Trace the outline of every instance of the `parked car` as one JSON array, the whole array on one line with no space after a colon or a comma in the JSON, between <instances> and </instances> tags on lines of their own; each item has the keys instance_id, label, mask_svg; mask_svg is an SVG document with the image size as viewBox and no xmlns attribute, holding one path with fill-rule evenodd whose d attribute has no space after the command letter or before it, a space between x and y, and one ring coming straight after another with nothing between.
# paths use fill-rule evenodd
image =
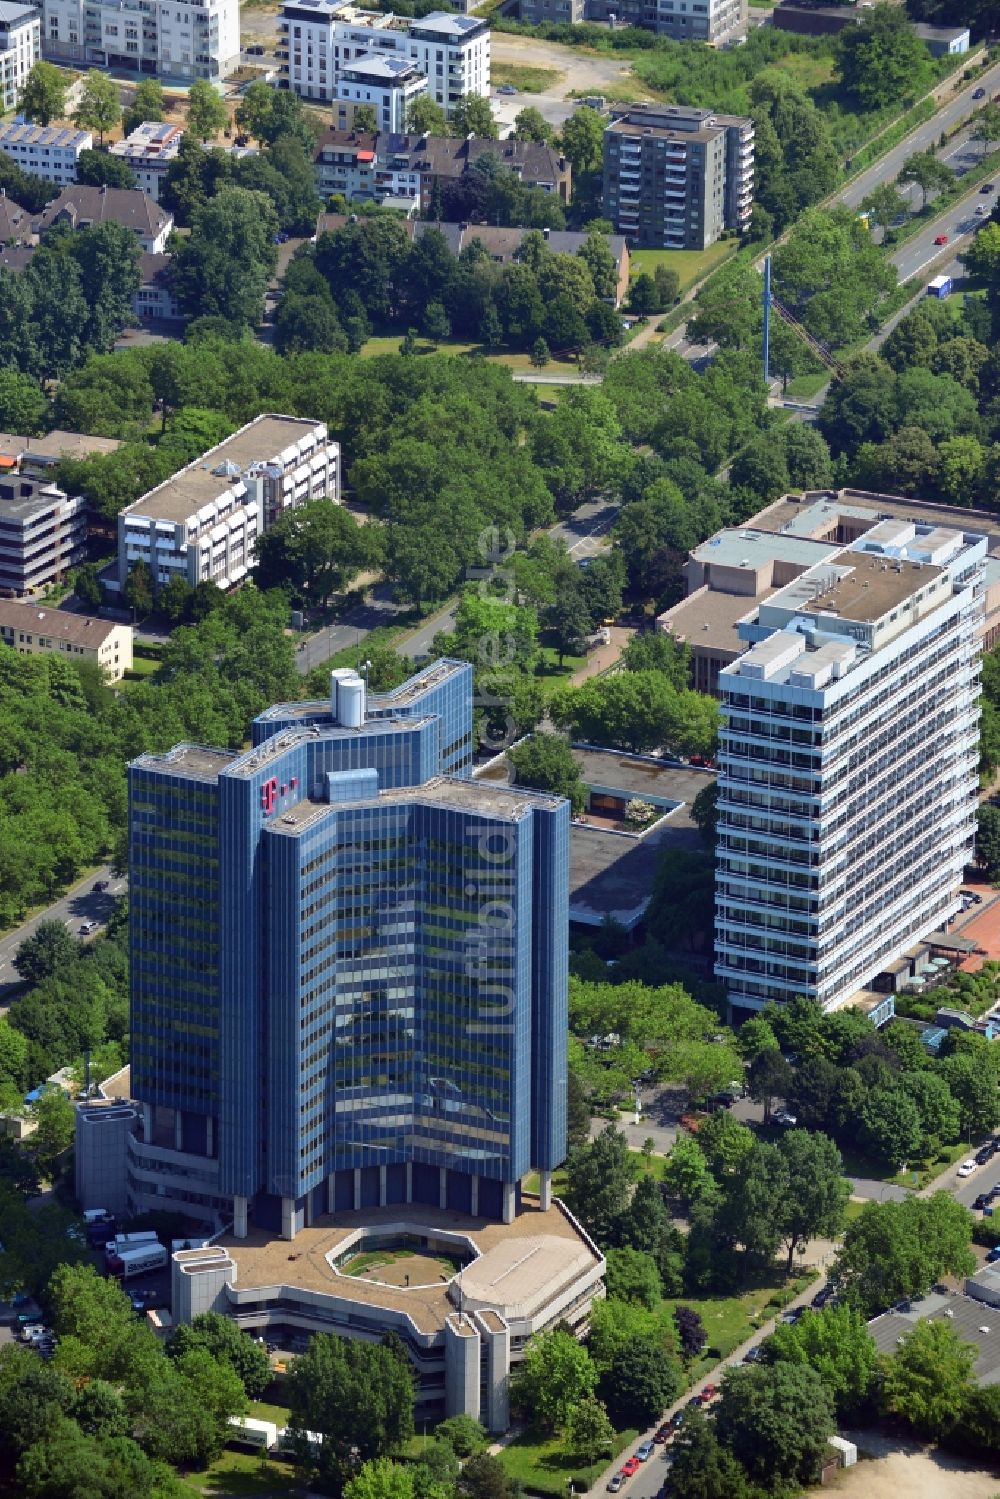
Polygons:
<instances>
[{"instance_id":1,"label":"parked car","mask_svg":"<svg viewBox=\"0 0 1000 1499\"><path fill-rule=\"evenodd\" d=\"M497 95L510 96L515 96L518 91L516 87L508 83L498 86L497 91Z\"/></svg>"},{"instance_id":2,"label":"parked car","mask_svg":"<svg viewBox=\"0 0 1000 1499\"><path fill-rule=\"evenodd\" d=\"M991 1158L992 1153L988 1147L979 1150L976 1154L975 1160L978 1165L986 1164Z\"/></svg>"},{"instance_id":3,"label":"parked car","mask_svg":"<svg viewBox=\"0 0 1000 1499\"><path fill-rule=\"evenodd\" d=\"M779 1109L772 1116L772 1121L776 1124L782 1127L795 1127L797 1124L797 1117L789 1111L785 1109Z\"/></svg>"},{"instance_id":4,"label":"parked car","mask_svg":"<svg viewBox=\"0 0 1000 1499\"><path fill-rule=\"evenodd\" d=\"M639 1458L632 1454L624 1463L621 1470L622 1474L626 1477L631 1477L638 1471L640 1464Z\"/></svg>"},{"instance_id":5,"label":"parked car","mask_svg":"<svg viewBox=\"0 0 1000 1499\"><path fill-rule=\"evenodd\" d=\"M991 1201L990 1194L982 1193L977 1196L972 1205L974 1211L982 1211Z\"/></svg>"},{"instance_id":6,"label":"parked car","mask_svg":"<svg viewBox=\"0 0 1000 1499\"><path fill-rule=\"evenodd\" d=\"M970 1158L962 1162L958 1169L957 1174L959 1178L966 1178L972 1175L977 1167L977 1163L975 1159Z\"/></svg>"},{"instance_id":7,"label":"parked car","mask_svg":"<svg viewBox=\"0 0 1000 1499\"><path fill-rule=\"evenodd\" d=\"M719 1392L716 1385L710 1383L703 1387L701 1394L701 1404L708 1405L715 1399Z\"/></svg>"},{"instance_id":8,"label":"parked car","mask_svg":"<svg viewBox=\"0 0 1000 1499\"><path fill-rule=\"evenodd\" d=\"M95 920L89 920L82 923L79 929L80 935L89 935L98 930L100 924Z\"/></svg>"},{"instance_id":9,"label":"parked car","mask_svg":"<svg viewBox=\"0 0 1000 1499\"><path fill-rule=\"evenodd\" d=\"M817 1309L822 1309L828 1302L832 1300L836 1293L832 1286L828 1285L820 1289L812 1299L812 1306Z\"/></svg>"},{"instance_id":10,"label":"parked car","mask_svg":"<svg viewBox=\"0 0 1000 1499\"><path fill-rule=\"evenodd\" d=\"M1000 1260L1000 1245L997 1245L986 1254L986 1263L994 1263Z\"/></svg>"},{"instance_id":11,"label":"parked car","mask_svg":"<svg viewBox=\"0 0 1000 1499\"><path fill-rule=\"evenodd\" d=\"M748 1351L743 1360L743 1364L753 1364L759 1361L762 1356L762 1345L758 1344L751 1347Z\"/></svg>"},{"instance_id":12,"label":"parked car","mask_svg":"<svg viewBox=\"0 0 1000 1499\"><path fill-rule=\"evenodd\" d=\"M984 87L977 87L974 91L972 96L975 101L985 97L986 91Z\"/></svg>"},{"instance_id":13,"label":"parked car","mask_svg":"<svg viewBox=\"0 0 1000 1499\"><path fill-rule=\"evenodd\" d=\"M653 1441L647 1440L640 1445L636 1450L636 1456L640 1462L646 1462L652 1455L654 1451L654 1445Z\"/></svg>"},{"instance_id":14,"label":"parked car","mask_svg":"<svg viewBox=\"0 0 1000 1499\"><path fill-rule=\"evenodd\" d=\"M622 1472L616 1472L609 1480L606 1486L607 1491L614 1494L618 1493L621 1489L625 1480L624 1476Z\"/></svg>"},{"instance_id":15,"label":"parked car","mask_svg":"<svg viewBox=\"0 0 1000 1499\"><path fill-rule=\"evenodd\" d=\"M657 1429L653 1439L655 1443L662 1444L671 1439L673 1434L669 1424L664 1424Z\"/></svg>"}]
</instances>

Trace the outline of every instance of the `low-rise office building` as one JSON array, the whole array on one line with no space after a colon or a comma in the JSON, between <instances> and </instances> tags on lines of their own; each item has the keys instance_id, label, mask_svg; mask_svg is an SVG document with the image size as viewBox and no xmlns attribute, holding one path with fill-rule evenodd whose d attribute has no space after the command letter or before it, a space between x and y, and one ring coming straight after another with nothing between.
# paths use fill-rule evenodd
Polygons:
<instances>
[{"instance_id":1,"label":"low-rise office building","mask_svg":"<svg viewBox=\"0 0 1000 1499\"><path fill-rule=\"evenodd\" d=\"M613 16L618 24L643 28L679 41L697 41L718 47L726 47L745 42L748 26L748 0L584 0L584 20L607 22ZM551 8L559 4L559 0L539 0L543 5ZM525 4L538 4L538 0L522 0L522 17Z\"/></svg>"},{"instance_id":2,"label":"low-rise office building","mask_svg":"<svg viewBox=\"0 0 1000 1499\"><path fill-rule=\"evenodd\" d=\"M34 221L35 232L40 236L57 224L67 223L72 229L83 229L109 222L119 223L135 233L143 250L149 254L160 254L165 250L168 237L173 227L173 216L158 205L145 193L136 189L119 189L104 185L99 187L78 184L65 187Z\"/></svg>"},{"instance_id":3,"label":"low-rise office building","mask_svg":"<svg viewBox=\"0 0 1000 1499\"><path fill-rule=\"evenodd\" d=\"M262 415L129 506L118 518L118 575L108 586L120 589L136 561L149 565L155 589L180 576L192 586L209 581L224 589L243 581L253 564L256 540L287 510L321 496L339 501L339 445L330 441L325 424L283 415Z\"/></svg>"},{"instance_id":4,"label":"low-rise office building","mask_svg":"<svg viewBox=\"0 0 1000 1499\"><path fill-rule=\"evenodd\" d=\"M38 12L34 5L20 3L16 0L0 0L0 109L5 112L15 108L21 91L34 64L41 56L41 26Z\"/></svg>"},{"instance_id":5,"label":"low-rise office building","mask_svg":"<svg viewBox=\"0 0 1000 1499\"><path fill-rule=\"evenodd\" d=\"M102 619L9 599L0 599L0 642L21 654L61 653L76 659L92 661L100 667L109 682L118 681L133 665L133 630L131 626Z\"/></svg>"},{"instance_id":6,"label":"low-rise office building","mask_svg":"<svg viewBox=\"0 0 1000 1499\"><path fill-rule=\"evenodd\" d=\"M178 306L170 285L169 270L171 256L165 254L157 255L143 254L140 261L141 284L134 294L132 303L135 314L143 323L168 322L183 322L185 319Z\"/></svg>"},{"instance_id":7,"label":"low-rise office building","mask_svg":"<svg viewBox=\"0 0 1000 1499\"><path fill-rule=\"evenodd\" d=\"M426 78L429 95L449 114L465 96L490 96L490 34L488 22L474 16L435 12L418 19L362 9L348 0L285 0L279 27L284 43L281 54L281 84L305 98L331 102L338 97L337 84L347 68L372 54L399 57L411 63Z\"/></svg>"},{"instance_id":8,"label":"low-rise office building","mask_svg":"<svg viewBox=\"0 0 1000 1499\"><path fill-rule=\"evenodd\" d=\"M172 161L176 158L184 132L182 127L164 122L142 122L123 139L115 142L110 147L111 154L125 161L136 178L137 187L155 202L159 202L161 186Z\"/></svg>"},{"instance_id":9,"label":"low-rise office building","mask_svg":"<svg viewBox=\"0 0 1000 1499\"><path fill-rule=\"evenodd\" d=\"M235 70L240 60L239 0L199 0L192 6L178 6L170 0L37 0L42 19L42 47L45 55L57 60L100 69L119 68L185 83L198 79L219 81Z\"/></svg>"},{"instance_id":10,"label":"low-rise office building","mask_svg":"<svg viewBox=\"0 0 1000 1499\"><path fill-rule=\"evenodd\" d=\"M20 597L62 579L68 570L85 559L87 542L86 501L81 497L70 497L54 485L15 473L0 475L0 596Z\"/></svg>"},{"instance_id":11,"label":"low-rise office building","mask_svg":"<svg viewBox=\"0 0 1000 1499\"><path fill-rule=\"evenodd\" d=\"M94 140L90 132L63 126L45 126L15 121L0 123L0 151L10 156L26 174L64 185L76 183L79 157L82 151L92 149Z\"/></svg>"},{"instance_id":12,"label":"low-rise office building","mask_svg":"<svg viewBox=\"0 0 1000 1499\"><path fill-rule=\"evenodd\" d=\"M754 127L751 119L718 115L709 110L673 105L652 105L628 110L607 127L604 137L604 213L635 245L653 248L704 249L728 231L742 235L748 230L752 209L754 168Z\"/></svg>"}]
</instances>

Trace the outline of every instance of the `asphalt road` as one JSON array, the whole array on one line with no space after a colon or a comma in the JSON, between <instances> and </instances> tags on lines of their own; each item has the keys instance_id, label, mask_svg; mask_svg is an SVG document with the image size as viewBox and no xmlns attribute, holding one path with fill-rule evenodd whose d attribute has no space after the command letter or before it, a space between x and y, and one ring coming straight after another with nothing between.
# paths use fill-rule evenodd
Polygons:
<instances>
[{"instance_id":1,"label":"asphalt road","mask_svg":"<svg viewBox=\"0 0 1000 1499\"><path fill-rule=\"evenodd\" d=\"M947 244L960 250L982 223L988 222L988 216L979 217L975 210L979 205L991 209L996 194L980 194L974 187L970 187L970 193L930 222L891 255L891 259L898 269L900 282L906 281L946 255L945 246L935 244L935 240L942 235L947 236ZM970 185L978 180L977 174L970 174Z\"/></svg>"},{"instance_id":2,"label":"asphalt road","mask_svg":"<svg viewBox=\"0 0 1000 1499\"><path fill-rule=\"evenodd\" d=\"M45 910L0 940L0 1011L5 1010L12 994L21 982L12 962L21 943L35 932L43 921L61 921L75 937L84 921L97 921L102 927L112 912L115 897L125 891L127 880L113 876L110 866L105 865L82 880ZM111 883L106 893L95 893L93 887L96 882L107 878Z\"/></svg>"},{"instance_id":3,"label":"asphalt road","mask_svg":"<svg viewBox=\"0 0 1000 1499\"><path fill-rule=\"evenodd\" d=\"M943 131L951 131L985 103L986 99L974 100L972 96L977 88L986 88L988 98L1000 90L1000 63L988 69L979 71L968 87L937 112L932 119L919 127L848 185L837 196L836 201L855 207L877 186L896 177L907 159L915 153L928 150L936 145Z\"/></svg>"},{"instance_id":4,"label":"asphalt road","mask_svg":"<svg viewBox=\"0 0 1000 1499\"><path fill-rule=\"evenodd\" d=\"M360 658L362 641L375 628L391 624L402 607L392 599L390 584L378 584L369 590L365 601L349 610L336 624L323 628L303 641L296 652L296 663L299 673L304 675L313 667L326 661L337 652L357 646Z\"/></svg>"}]
</instances>

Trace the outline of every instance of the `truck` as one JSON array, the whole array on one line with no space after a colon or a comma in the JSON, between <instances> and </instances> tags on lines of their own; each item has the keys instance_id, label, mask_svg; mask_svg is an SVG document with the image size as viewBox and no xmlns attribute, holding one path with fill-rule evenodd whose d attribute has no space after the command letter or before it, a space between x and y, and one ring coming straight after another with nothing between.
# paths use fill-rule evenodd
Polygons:
<instances>
[{"instance_id":1,"label":"truck","mask_svg":"<svg viewBox=\"0 0 1000 1499\"><path fill-rule=\"evenodd\" d=\"M143 1231L116 1235L110 1235L107 1241L107 1248L109 1252L119 1253L124 1250L146 1245L155 1245L159 1243L157 1235L154 1231Z\"/></svg>"},{"instance_id":2,"label":"truck","mask_svg":"<svg viewBox=\"0 0 1000 1499\"><path fill-rule=\"evenodd\" d=\"M234 1416L229 1418L229 1425L234 1429L229 1440L265 1450L275 1447L278 1441L279 1429L275 1423L247 1417L238 1417Z\"/></svg>"},{"instance_id":3,"label":"truck","mask_svg":"<svg viewBox=\"0 0 1000 1499\"><path fill-rule=\"evenodd\" d=\"M930 280L927 289L928 294L940 298L946 298L953 289L953 278L946 275L939 275Z\"/></svg>"},{"instance_id":4,"label":"truck","mask_svg":"<svg viewBox=\"0 0 1000 1499\"><path fill-rule=\"evenodd\" d=\"M166 1267L168 1259L168 1252L164 1245L154 1243L123 1249L118 1252L106 1252L106 1267L109 1274L122 1280L126 1280Z\"/></svg>"}]
</instances>

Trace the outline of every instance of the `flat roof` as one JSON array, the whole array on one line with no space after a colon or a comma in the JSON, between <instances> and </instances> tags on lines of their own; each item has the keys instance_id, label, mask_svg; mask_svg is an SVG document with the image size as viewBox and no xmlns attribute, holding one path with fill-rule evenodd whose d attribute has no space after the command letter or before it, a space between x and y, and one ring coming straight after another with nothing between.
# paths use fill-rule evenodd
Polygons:
<instances>
[{"instance_id":1,"label":"flat roof","mask_svg":"<svg viewBox=\"0 0 1000 1499\"><path fill-rule=\"evenodd\" d=\"M188 777L215 782L220 772L228 767L237 758L236 751L226 750L189 744L181 744L163 753L147 753L136 758L131 764L138 768L155 769Z\"/></svg>"},{"instance_id":2,"label":"flat roof","mask_svg":"<svg viewBox=\"0 0 1000 1499\"><path fill-rule=\"evenodd\" d=\"M631 755L621 751L583 748L574 745L573 754L586 784L607 786L640 796L651 794L677 802L691 803L700 790L715 777L709 772L647 757Z\"/></svg>"},{"instance_id":3,"label":"flat roof","mask_svg":"<svg viewBox=\"0 0 1000 1499\"><path fill-rule=\"evenodd\" d=\"M777 560L810 566L828 556L834 548L834 544L815 540L809 537L742 528L732 528L719 532L692 550L691 556L702 564L718 564L726 566L755 568L769 561Z\"/></svg>"},{"instance_id":4,"label":"flat roof","mask_svg":"<svg viewBox=\"0 0 1000 1499\"><path fill-rule=\"evenodd\" d=\"M13 454L25 460L38 459L50 459L62 457L80 458L96 454L106 454L116 451L121 445L120 440L56 429L41 437L34 437L0 432L0 454Z\"/></svg>"},{"instance_id":5,"label":"flat roof","mask_svg":"<svg viewBox=\"0 0 1000 1499\"><path fill-rule=\"evenodd\" d=\"M946 1321L959 1338L976 1349L977 1356L973 1371L976 1381L983 1386L1000 1382L1000 1318L995 1307L958 1292L932 1293L903 1304L907 1310L894 1309L868 1323L869 1330L880 1353L896 1354L901 1339L911 1332L920 1321Z\"/></svg>"},{"instance_id":6,"label":"flat roof","mask_svg":"<svg viewBox=\"0 0 1000 1499\"><path fill-rule=\"evenodd\" d=\"M784 587L770 603L799 612L817 614L833 614L844 619L861 623L873 623L941 577L944 568L914 561L888 559L884 554L849 550L836 553L828 564L821 564Z\"/></svg>"},{"instance_id":7,"label":"flat roof","mask_svg":"<svg viewBox=\"0 0 1000 1499\"><path fill-rule=\"evenodd\" d=\"M544 1212L533 1197L522 1196L522 1210L510 1224L490 1222L458 1213L414 1204L337 1213L336 1220L324 1214L288 1242L251 1227L245 1239L223 1234L215 1243L237 1266L236 1291L284 1285L407 1314L421 1332L432 1335L443 1330L447 1318L456 1311L456 1303L448 1297L448 1283L400 1288L336 1273L325 1259L361 1227L403 1226L410 1231L443 1231L465 1235L479 1252L477 1285L491 1280L491 1305L503 1314L504 1304L523 1299L527 1288L538 1298L538 1286L527 1287L525 1281L541 1266L537 1258L537 1240L544 1239L549 1260L545 1270L555 1291L568 1274L578 1274L585 1255L587 1264L596 1267L599 1259L556 1203ZM517 1250L526 1257L524 1282L509 1271Z\"/></svg>"},{"instance_id":8,"label":"flat roof","mask_svg":"<svg viewBox=\"0 0 1000 1499\"><path fill-rule=\"evenodd\" d=\"M818 529L832 525L839 513L858 518L871 518L872 525L884 518L897 518L971 534L987 535L992 549L1000 545L1000 517L994 513L848 488L837 491L807 491L787 494L749 518L744 528L804 537L813 536Z\"/></svg>"},{"instance_id":9,"label":"flat roof","mask_svg":"<svg viewBox=\"0 0 1000 1499\"><path fill-rule=\"evenodd\" d=\"M442 657L417 671L397 688L379 693L371 692L367 693L367 713L372 716L377 712L391 711L409 705L425 692L467 669L468 662ZM265 723L272 719L277 720L292 717L308 718L325 714L330 716L330 727L338 727L333 721L330 698L278 704L262 712L255 721ZM377 720L368 717L364 725L367 729L374 722L385 724L386 718ZM419 720L406 720L411 723Z\"/></svg>"},{"instance_id":10,"label":"flat roof","mask_svg":"<svg viewBox=\"0 0 1000 1499\"><path fill-rule=\"evenodd\" d=\"M221 496L240 475L219 475L212 471L226 462L243 471L253 463L271 461L322 424L312 419L267 413L259 417L128 506L121 514L179 522L195 515L202 507Z\"/></svg>"},{"instance_id":11,"label":"flat roof","mask_svg":"<svg viewBox=\"0 0 1000 1499\"><path fill-rule=\"evenodd\" d=\"M771 600L780 590L771 586L755 596L729 593L703 585L657 618L657 624L675 639L685 641L693 647L727 653L734 658L746 649L746 643L740 638L737 628L739 621L754 613L761 603Z\"/></svg>"},{"instance_id":12,"label":"flat roof","mask_svg":"<svg viewBox=\"0 0 1000 1499\"><path fill-rule=\"evenodd\" d=\"M413 803L466 811L509 821L519 821L534 807L556 808L563 799L532 790L516 790L482 781L470 781L452 777L436 776L421 784L378 792L376 797L362 797L345 804L306 797L283 810L266 824L268 831L295 838L318 820L344 806L366 806Z\"/></svg>"}]
</instances>

